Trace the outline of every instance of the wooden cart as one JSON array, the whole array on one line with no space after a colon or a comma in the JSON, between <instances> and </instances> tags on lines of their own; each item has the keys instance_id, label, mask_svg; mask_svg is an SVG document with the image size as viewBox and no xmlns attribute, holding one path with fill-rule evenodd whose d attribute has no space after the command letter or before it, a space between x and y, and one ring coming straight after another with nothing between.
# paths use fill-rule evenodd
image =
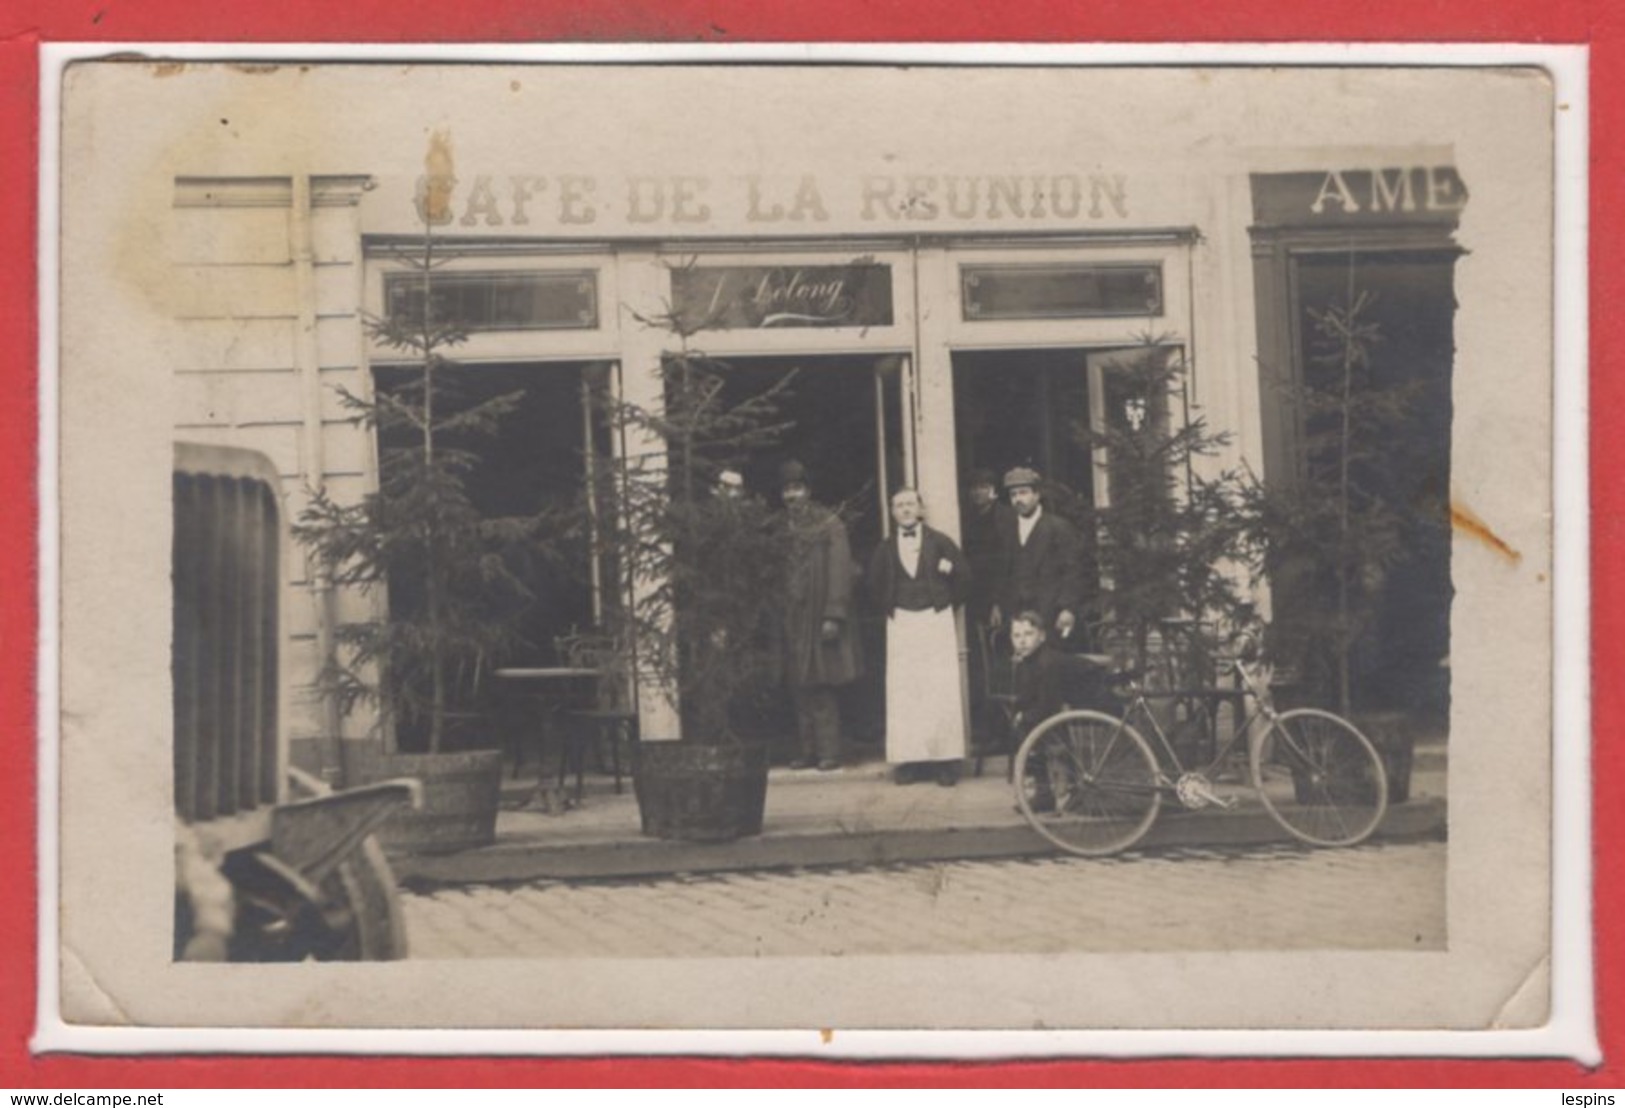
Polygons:
<instances>
[{"instance_id":1,"label":"wooden cart","mask_svg":"<svg viewBox=\"0 0 1625 1108\"><path fill-rule=\"evenodd\" d=\"M251 450L178 443L175 451L173 568L174 804L177 832L175 957L179 960L281 961L404 958L407 945L392 873L371 833L400 805L419 803L418 782L400 780L340 792L288 765L279 668L285 530L282 523L280 480L268 457Z\"/></svg>"}]
</instances>

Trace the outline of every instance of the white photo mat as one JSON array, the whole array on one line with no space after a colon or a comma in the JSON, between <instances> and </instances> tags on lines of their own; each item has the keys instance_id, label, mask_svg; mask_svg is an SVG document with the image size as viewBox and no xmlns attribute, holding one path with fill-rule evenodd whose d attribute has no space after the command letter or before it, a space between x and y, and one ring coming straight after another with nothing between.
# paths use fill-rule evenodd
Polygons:
<instances>
[{"instance_id":1,"label":"white photo mat","mask_svg":"<svg viewBox=\"0 0 1625 1108\"><path fill-rule=\"evenodd\" d=\"M149 65L95 66L81 94L60 97L69 64L117 53L118 47L47 47L42 68L42 280L41 989L38 1049L573 1054L614 1052L950 1057L1089 1054L1564 1055L1595 1061L1590 953L1585 394L1585 51L1550 47L906 47L656 48L216 47L139 45L131 51L194 62L194 71L157 76ZM601 960L269 966L176 964L170 961L172 825L169 798L169 321L163 234L176 176L375 172L367 151L398 147L391 173L420 163L427 128L449 127L471 161L495 149L529 109L481 91L510 77L487 67L655 61L986 65L997 90L1040 79L1121 95L1132 78L1149 91L1130 125L1088 116L1106 138L1136 126L1147 160L1216 129L1241 146L1369 150L1447 148L1472 194L1459 226L1452 493L1522 557L1516 564L1459 535L1453 549L1448 950L1428 953L1325 952L642 961ZM544 66L513 72L544 92L556 77L578 94L571 107L636 117L639 93L682 86L684 70L615 68L599 102L579 99L580 81ZM956 70L877 68L852 83L896 81L951 97ZM288 74L232 71L219 60L311 66L301 96L283 100ZM736 152L721 122L700 120L692 141ZM1051 120L1013 120L1014 139L1045 143ZM1204 68L1200 88L1184 70L1089 69L1103 64ZM232 144L214 121L228 117L247 139ZM331 108L320 121L289 104ZM782 77L752 69L767 91Z\"/></svg>"}]
</instances>

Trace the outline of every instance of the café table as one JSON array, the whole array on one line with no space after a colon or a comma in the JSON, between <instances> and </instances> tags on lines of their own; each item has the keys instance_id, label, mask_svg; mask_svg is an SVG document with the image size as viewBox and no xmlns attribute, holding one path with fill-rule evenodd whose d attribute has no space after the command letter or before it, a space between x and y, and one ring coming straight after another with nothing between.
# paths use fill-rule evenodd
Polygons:
<instances>
[{"instance_id":1,"label":"caf\u00e9 table","mask_svg":"<svg viewBox=\"0 0 1625 1108\"><path fill-rule=\"evenodd\" d=\"M504 667L494 671L495 678L513 691L513 696L539 709L535 717L526 717L526 722L534 721L538 768L538 795L545 786L545 757L547 742L558 715L595 698L595 681L603 675L601 669L576 666L552 666L548 667ZM560 750L558 784L561 790L571 767L576 771L575 803L579 805L582 799L586 738L566 728ZM522 760L522 746L515 751L515 771ZM617 773L616 790L620 792L620 781Z\"/></svg>"}]
</instances>

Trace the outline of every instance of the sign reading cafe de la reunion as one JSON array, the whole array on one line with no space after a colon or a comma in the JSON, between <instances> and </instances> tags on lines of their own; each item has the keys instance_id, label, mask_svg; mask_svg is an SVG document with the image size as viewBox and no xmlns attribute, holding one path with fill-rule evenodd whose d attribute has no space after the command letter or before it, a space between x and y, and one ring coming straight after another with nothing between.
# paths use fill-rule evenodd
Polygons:
<instances>
[{"instance_id":1,"label":"sign reading cafe de la reunion","mask_svg":"<svg viewBox=\"0 0 1625 1108\"><path fill-rule=\"evenodd\" d=\"M546 223L584 227L609 219L636 226L726 223L814 225L836 220L881 223L906 222L1093 221L1129 218L1129 189L1121 174L871 175L830 184L809 173L796 178L771 178L755 175L717 179L699 175L633 175L609 184L594 175L562 173L554 175L478 174L469 181L465 192L435 212L434 224L492 228ZM424 217L424 198L432 193L455 194L457 178L420 176L416 189L420 217Z\"/></svg>"}]
</instances>

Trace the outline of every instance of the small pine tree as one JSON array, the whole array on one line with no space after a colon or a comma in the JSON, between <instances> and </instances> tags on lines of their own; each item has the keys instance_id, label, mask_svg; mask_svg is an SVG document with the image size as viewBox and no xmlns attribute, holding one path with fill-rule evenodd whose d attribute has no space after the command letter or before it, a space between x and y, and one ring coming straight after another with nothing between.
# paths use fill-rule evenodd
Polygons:
<instances>
[{"instance_id":1,"label":"small pine tree","mask_svg":"<svg viewBox=\"0 0 1625 1108\"><path fill-rule=\"evenodd\" d=\"M428 223L420 250L398 256L420 279L403 309L365 323L373 340L413 360L414 371L394 387L380 387L368 398L340 388L339 397L352 423L380 436L379 488L356 503L340 503L325 486L314 488L293 532L335 585L388 589L388 618L341 625L334 639L346 656L328 660L322 683L347 714L362 699L380 704L385 733L438 754L447 744L448 719L475 711L485 676L516 640L517 618L530 593L502 558L504 548L537 539L537 521L532 518L484 518L470 497L467 477L480 460L474 446L494 435L522 398L519 391L468 404L458 397L456 366L444 353L466 340L461 325L438 311L434 274L441 263Z\"/></svg>"},{"instance_id":2,"label":"small pine tree","mask_svg":"<svg viewBox=\"0 0 1625 1108\"><path fill-rule=\"evenodd\" d=\"M679 705L684 736L698 742L725 743L735 740L733 717L740 700L777 680L779 656L776 626L789 550L789 536L782 517L759 497L726 495L718 486L719 474L776 445L790 425L779 410L794 373L746 396L729 387L730 366L690 347L689 341L697 326L671 314L642 322L671 332L677 345L660 363L663 403L657 411L614 395L599 398L620 441L647 445L629 448L621 471L604 474L598 492L600 554L618 570L623 586L613 644L643 681L654 683Z\"/></svg>"},{"instance_id":3,"label":"small pine tree","mask_svg":"<svg viewBox=\"0 0 1625 1108\"><path fill-rule=\"evenodd\" d=\"M1214 457L1231 442L1229 433L1212 431L1204 417L1175 418L1186 414L1185 371L1177 350L1163 338L1146 334L1138 347L1106 366L1106 411L1098 429L1080 428L1080 441L1094 452L1110 496L1095 511L1096 556L1107 591L1101 604L1112 625L1130 636L1135 659L1142 672L1147 668L1153 635L1162 621L1172 619L1233 621L1243 616L1245 602L1236 579L1236 567L1245 564L1247 530L1238 508L1243 486L1237 474L1227 470L1210 477L1198 473L1198 460Z\"/></svg>"},{"instance_id":4,"label":"small pine tree","mask_svg":"<svg viewBox=\"0 0 1625 1108\"><path fill-rule=\"evenodd\" d=\"M1404 555L1408 508L1396 502L1389 487L1396 429L1405 421L1419 394L1416 382L1386 384L1374 378L1371 351L1383 339L1381 327L1369 318L1373 295L1352 289L1346 302L1307 310L1313 329L1306 380L1289 390L1304 421L1303 447L1295 480L1252 484L1246 501L1259 539L1256 566L1274 585L1277 606L1271 632L1271 654L1295 669L1312 696L1335 700L1340 712L1348 715L1360 698L1353 666L1355 652L1375 621L1389 570Z\"/></svg>"}]
</instances>

